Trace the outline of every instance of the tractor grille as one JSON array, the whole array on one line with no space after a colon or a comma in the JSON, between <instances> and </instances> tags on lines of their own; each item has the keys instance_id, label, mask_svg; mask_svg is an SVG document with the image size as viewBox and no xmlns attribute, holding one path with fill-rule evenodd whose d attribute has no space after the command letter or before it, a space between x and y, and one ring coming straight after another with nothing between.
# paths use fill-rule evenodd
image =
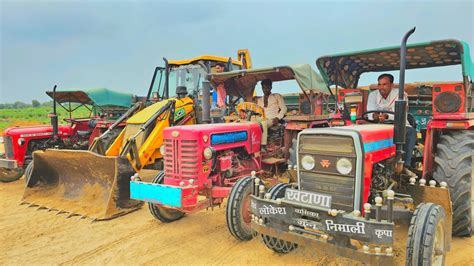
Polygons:
<instances>
[{"instance_id":1,"label":"tractor grille","mask_svg":"<svg viewBox=\"0 0 474 266\"><path fill-rule=\"evenodd\" d=\"M165 139L164 142L165 148L164 163L164 167L165 175L168 177L180 179L196 178L198 174L199 158L198 145L197 140L177 140Z\"/></svg>"},{"instance_id":2,"label":"tractor grille","mask_svg":"<svg viewBox=\"0 0 474 266\"><path fill-rule=\"evenodd\" d=\"M300 173L300 185L302 190L320 193L330 195L332 196L332 208L348 211L353 211L355 184L355 179L352 177L325 174L302 171Z\"/></svg>"},{"instance_id":3,"label":"tractor grille","mask_svg":"<svg viewBox=\"0 0 474 266\"><path fill-rule=\"evenodd\" d=\"M13 148L12 137L10 136L4 136L4 146L5 150L6 158L11 159L13 159L14 155Z\"/></svg>"},{"instance_id":4,"label":"tractor grille","mask_svg":"<svg viewBox=\"0 0 474 266\"><path fill-rule=\"evenodd\" d=\"M301 190L326 194L332 196L332 208L348 211L353 211L355 194L356 156L354 146L353 139L349 137L333 135L302 135L299 144L299 155L300 161L303 156L307 155L312 156L315 161L315 166L313 170L307 171L300 166L299 181ZM336 166L339 159L345 158L352 162L353 167L350 173L344 175L339 173Z\"/></svg>"}]
</instances>

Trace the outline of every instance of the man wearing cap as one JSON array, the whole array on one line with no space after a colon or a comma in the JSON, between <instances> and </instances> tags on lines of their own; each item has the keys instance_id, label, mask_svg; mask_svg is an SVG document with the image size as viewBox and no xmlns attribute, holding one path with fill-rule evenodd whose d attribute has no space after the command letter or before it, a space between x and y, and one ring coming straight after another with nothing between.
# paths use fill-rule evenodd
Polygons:
<instances>
[{"instance_id":1,"label":"man wearing cap","mask_svg":"<svg viewBox=\"0 0 474 266\"><path fill-rule=\"evenodd\" d=\"M268 133L268 127L270 127L278 125L280 120L284 117L287 111L287 108L281 95L277 93L271 93L272 87L272 82L269 78L261 81L261 85L264 96L256 98L256 104L264 108L265 115L266 117L266 121L262 121L263 131L262 136L262 140L261 145L263 146L262 150L266 150L267 141Z\"/></svg>"}]
</instances>

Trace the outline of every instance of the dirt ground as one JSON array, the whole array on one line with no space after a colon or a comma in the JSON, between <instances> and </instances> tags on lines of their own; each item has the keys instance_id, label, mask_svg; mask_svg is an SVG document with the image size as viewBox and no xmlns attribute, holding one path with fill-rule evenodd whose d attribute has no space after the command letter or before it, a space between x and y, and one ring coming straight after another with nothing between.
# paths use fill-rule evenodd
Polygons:
<instances>
[{"instance_id":1,"label":"dirt ground","mask_svg":"<svg viewBox=\"0 0 474 266\"><path fill-rule=\"evenodd\" d=\"M57 214L19 204L23 191L24 179L14 182L0 184L0 229L0 241L2 248L0 255L0 265L25 264L175 264L302 264L325 265L346 265L355 263L346 259L330 257L320 252L306 248L300 248L291 254L279 255L269 251L259 239L246 242L239 242L228 233L225 223L224 207L187 216L181 220L168 224L161 223L153 218L146 207L125 216L108 221L94 222L76 217L66 218L67 214ZM472 238L454 238L452 248L447 257L447 265L474 265L474 237Z\"/></svg>"}]
</instances>

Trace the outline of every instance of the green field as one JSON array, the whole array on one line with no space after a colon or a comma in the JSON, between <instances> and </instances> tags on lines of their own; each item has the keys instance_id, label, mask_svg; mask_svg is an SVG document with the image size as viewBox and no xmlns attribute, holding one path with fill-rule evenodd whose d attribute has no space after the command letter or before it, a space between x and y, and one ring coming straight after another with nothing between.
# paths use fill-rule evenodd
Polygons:
<instances>
[{"instance_id":1,"label":"green field","mask_svg":"<svg viewBox=\"0 0 474 266\"><path fill-rule=\"evenodd\" d=\"M0 132L3 132L4 129L11 126L22 125L46 124L50 124L50 120L48 117L48 113L52 112L52 107L43 106L39 107L32 107L16 109L0 109ZM84 118L89 116L90 112L88 109L82 106L76 110L72 113L72 117L79 118ZM63 119L69 117L69 113L62 108L57 108L57 112L59 117L60 124L65 123Z\"/></svg>"}]
</instances>

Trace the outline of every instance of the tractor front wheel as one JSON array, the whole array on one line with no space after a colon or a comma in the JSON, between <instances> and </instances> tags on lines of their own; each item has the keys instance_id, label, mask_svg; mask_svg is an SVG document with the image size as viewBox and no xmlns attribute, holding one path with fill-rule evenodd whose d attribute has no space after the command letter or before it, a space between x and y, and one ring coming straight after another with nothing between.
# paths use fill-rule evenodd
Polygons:
<instances>
[{"instance_id":1,"label":"tractor front wheel","mask_svg":"<svg viewBox=\"0 0 474 266\"><path fill-rule=\"evenodd\" d=\"M406 265L444 265L446 252L446 232L445 228L446 224L446 215L444 210L441 206L431 203L422 203L417 207L411 220L408 235L406 255Z\"/></svg>"},{"instance_id":2,"label":"tractor front wheel","mask_svg":"<svg viewBox=\"0 0 474 266\"><path fill-rule=\"evenodd\" d=\"M175 221L181 219L185 214L185 213L178 210L173 209L165 207L161 205L148 202L148 206L151 213L154 217L162 222L167 223ZM160 171L155 177L152 182L153 183L158 184L162 184L164 179L164 171Z\"/></svg>"},{"instance_id":3,"label":"tractor front wheel","mask_svg":"<svg viewBox=\"0 0 474 266\"><path fill-rule=\"evenodd\" d=\"M250 204L251 198L250 196L251 194L253 184L252 180L254 180L249 176L242 178L235 183L232 188L228 199L228 203L226 207L226 219L227 227L230 233L238 240L242 241L246 241L251 240L254 236L253 232L250 226L251 220Z\"/></svg>"},{"instance_id":4,"label":"tractor front wheel","mask_svg":"<svg viewBox=\"0 0 474 266\"><path fill-rule=\"evenodd\" d=\"M435 165L434 169L433 178L438 182L446 182L449 188L453 209L453 226L452 231L453 235L458 236L471 235L472 231L472 205L471 201L472 197L472 182L471 178L472 168L472 153L474 149L474 131L449 131L443 133L437 146L437 151L434 160Z\"/></svg>"},{"instance_id":5,"label":"tractor front wheel","mask_svg":"<svg viewBox=\"0 0 474 266\"><path fill-rule=\"evenodd\" d=\"M31 161L28 165L25 170L25 184L27 185L30 183L30 179L32 174L33 168L34 164L33 166L33 161ZM33 185L37 184L35 183L33 184L31 185Z\"/></svg>"},{"instance_id":6,"label":"tractor front wheel","mask_svg":"<svg viewBox=\"0 0 474 266\"><path fill-rule=\"evenodd\" d=\"M298 246L297 244L283 240L273 237L266 235L262 235L262 239L265 245L270 249L278 253L285 254L286 254L296 249ZM284 197L286 188L290 187L290 184L280 183L275 185L268 191L268 192L273 200Z\"/></svg>"},{"instance_id":7,"label":"tractor front wheel","mask_svg":"<svg viewBox=\"0 0 474 266\"><path fill-rule=\"evenodd\" d=\"M15 181L19 179L23 176L24 170L23 168L17 168L13 169L5 168L0 168L0 181L3 182L10 182Z\"/></svg>"}]
</instances>

